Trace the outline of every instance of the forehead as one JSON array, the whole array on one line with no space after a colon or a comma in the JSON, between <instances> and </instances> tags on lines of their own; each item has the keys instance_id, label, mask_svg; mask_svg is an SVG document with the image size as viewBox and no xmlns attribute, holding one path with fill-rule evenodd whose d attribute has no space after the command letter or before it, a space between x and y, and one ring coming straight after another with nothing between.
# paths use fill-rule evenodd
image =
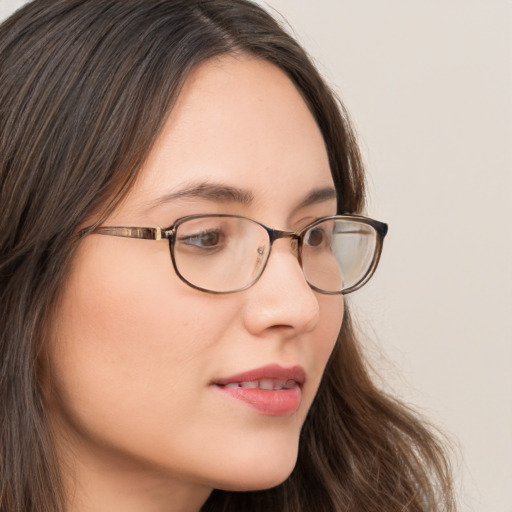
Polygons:
<instances>
[{"instance_id":1,"label":"forehead","mask_svg":"<svg viewBox=\"0 0 512 512\"><path fill-rule=\"evenodd\" d=\"M323 138L307 106L291 80L278 68L264 60L245 56L225 56L202 64L195 69L188 78L143 168L139 179L131 195L136 199L144 202L153 199L158 189L170 193L190 184L206 182L223 183L250 190L253 195L275 200L284 195L304 194L311 190L333 185Z\"/></svg>"}]
</instances>

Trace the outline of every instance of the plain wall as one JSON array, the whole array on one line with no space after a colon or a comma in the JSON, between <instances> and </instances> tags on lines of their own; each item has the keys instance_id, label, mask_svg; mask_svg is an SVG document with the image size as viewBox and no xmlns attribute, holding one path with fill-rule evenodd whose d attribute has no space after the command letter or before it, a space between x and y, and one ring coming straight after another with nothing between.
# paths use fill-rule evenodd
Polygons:
<instances>
[{"instance_id":1,"label":"plain wall","mask_svg":"<svg viewBox=\"0 0 512 512\"><path fill-rule=\"evenodd\" d=\"M366 334L368 351L386 386L422 412L451 436L459 454L455 463L462 512L512 512L512 16L511 0L270 0L265 4L283 13L348 108L357 129L369 173L370 196L368 214L391 225L379 270L369 285L349 299L356 312L362 329ZM0 18L4 18L24 1L0 0Z\"/></svg>"}]
</instances>

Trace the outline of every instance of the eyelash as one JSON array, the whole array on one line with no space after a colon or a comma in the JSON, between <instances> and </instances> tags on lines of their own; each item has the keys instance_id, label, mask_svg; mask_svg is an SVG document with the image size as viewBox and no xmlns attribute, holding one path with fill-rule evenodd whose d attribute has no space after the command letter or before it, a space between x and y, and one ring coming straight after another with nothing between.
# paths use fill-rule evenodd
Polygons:
<instances>
[{"instance_id":1,"label":"eyelash","mask_svg":"<svg viewBox=\"0 0 512 512\"><path fill-rule=\"evenodd\" d=\"M226 236L222 233L222 229L215 228L209 230L205 229L198 232L180 236L177 242L185 244L204 250L214 250L219 248L222 243L222 239ZM197 240L201 243L201 239L212 235L217 235L218 239L214 245L210 246L205 246L200 243L193 243L192 240Z\"/></svg>"}]
</instances>

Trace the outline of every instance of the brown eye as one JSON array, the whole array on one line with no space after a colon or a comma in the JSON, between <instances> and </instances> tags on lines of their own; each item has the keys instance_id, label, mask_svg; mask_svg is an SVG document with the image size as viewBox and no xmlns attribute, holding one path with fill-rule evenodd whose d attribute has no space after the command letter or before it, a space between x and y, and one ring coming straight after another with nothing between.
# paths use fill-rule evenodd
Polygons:
<instances>
[{"instance_id":1,"label":"brown eye","mask_svg":"<svg viewBox=\"0 0 512 512\"><path fill-rule=\"evenodd\" d=\"M199 233L179 237L179 243L190 245L198 248L202 248L209 249L218 247L221 241L221 233L217 230L212 230L210 231L206 231Z\"/></svg>"},{"instance_id":2,"label":"brown eye","mask_svg":"<svg viewBox=\"0 0 512 512\"><path fill-rule=\"evenodd\" d=\"M323 229L317 227L310 230L305 238L305 243L310 246L316 247L322 245L325 239L325 234Z\"/></svg>"},{"instance_id":3,"label":"brown eye","mask_svg":"<svg viewBox=\"0 0 512 512\"><path fill-rule=\"evenodd\" d=\"M200 242L201 245L205 247L210 247L218 245L220 238L219 232L217 231L211 231L206 233L205 233L197 237Z\"/></svg>"}]
</instances>

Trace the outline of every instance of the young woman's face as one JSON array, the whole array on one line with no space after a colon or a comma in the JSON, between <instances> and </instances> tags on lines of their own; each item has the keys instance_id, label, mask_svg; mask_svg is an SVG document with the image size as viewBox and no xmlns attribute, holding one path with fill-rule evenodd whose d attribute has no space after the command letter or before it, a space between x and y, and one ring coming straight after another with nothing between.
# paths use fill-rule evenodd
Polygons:
<instances>
[{"instance_id":1,"label":"young woman's face","mask_svg":"<svg viewBox=\"0 0 512 512\"><path fill-rule=\"evenodd\" d=\"M81 240L59 306L50 353L52 387L49 408L61 451L73 453L77 474L106 476L136 475L133 481L140 483L145 475L193 487L244 490L272 487L285 480L295 465L300 432L342 324L343 298L315 293L306 282L289 239L276 240L263 276L247 290L219 296L194 289L179 279L172 266L167 240L154 241L93 234ZM265 61L243 57L227 57L203 64L190 76L133 189L105 226L167 227L184 215L221 213L243 215L277 229L299 230L319 217L336 214L336 199L324 190L334 188L322 135L300 94L282 72ZM287 383L284 390L234 390L237 383L249 380L261 388Z\"/></svg>"}]
</instances>

